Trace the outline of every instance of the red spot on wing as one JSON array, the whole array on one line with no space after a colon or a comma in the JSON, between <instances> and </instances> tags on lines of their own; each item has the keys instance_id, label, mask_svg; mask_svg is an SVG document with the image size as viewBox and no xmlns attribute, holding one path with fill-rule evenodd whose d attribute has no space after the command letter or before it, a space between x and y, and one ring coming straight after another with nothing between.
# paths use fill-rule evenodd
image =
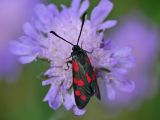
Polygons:
<instances>
[{"instance_id":1,"label":"red spot on wing","mask_svg":"<svg viewBox=\"0 0 160 120\"><path fill-rule=\"evenodd\" d=\"M92 81L89 75L88 74L87 72L86 75L86 76L88 83L92 83L90 82Z\"/></svg>"},{"instance_id":2,"label":"red spot on wing","mask_svg":"<svg viewBox=\"0 0 160 120\"><path fill-rule=\"evenodd\" d=\"M76 77L73 78L73 83L76 84L78 83L78 81Z\"/></svg>"},{"instance_id":3,"label":"red spot on wing","mask_svg":"<svg viewBox=\"0 0 160 120\"><path fill-rule=\"evenodd\" d=\"M84 87L84 81L82 80L78 80L78 84L77 82L78 86L82 87L83 85Z\"/></svg>"},{"instance_id":4,"label":"red spot on wing","mask_svg":"<svg viewBox=\"0 0 160 120\"><path fill-rule=\"evenodd\" d=\"M72 62L72 67L75 72L78 72L79 70L79 64L75 61Z\"/></svg>"},{"instance_id":5,"label":"red spot on wing","mask_svg":"<svg viewBox=\"0 0 160 120\"><path fill-rule=\"evenodd\" d=\"M82 101L86 101L87 97L85 95L81 95L80 98Z\"/></svg>"},{"instance_id":6,"label":"red spot on wing","mask_svg":"<svg viewBox=\"0 0 160 120\"><path fill-rule=\"evenodd\" d=\"M75 94L76 96L80 96L81 94L82 93L78 90L75 90Z\"/></svg>"}]
</instances>

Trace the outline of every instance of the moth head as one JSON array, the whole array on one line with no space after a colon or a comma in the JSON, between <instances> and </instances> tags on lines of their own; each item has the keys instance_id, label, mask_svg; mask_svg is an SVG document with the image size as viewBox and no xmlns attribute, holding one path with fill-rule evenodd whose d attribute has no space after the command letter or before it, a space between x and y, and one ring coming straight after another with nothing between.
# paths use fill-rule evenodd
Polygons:
<instances>
[{"instance_id":1,"label":"moth head","mask_svg":"<svg viewBox=\"0 0 160 120\"><path fill-rule=\"evenodd\" d=\"M78 45L74 45L72 49L74 51L81 51L81 49Z\"/></svg>"}]
</instances>

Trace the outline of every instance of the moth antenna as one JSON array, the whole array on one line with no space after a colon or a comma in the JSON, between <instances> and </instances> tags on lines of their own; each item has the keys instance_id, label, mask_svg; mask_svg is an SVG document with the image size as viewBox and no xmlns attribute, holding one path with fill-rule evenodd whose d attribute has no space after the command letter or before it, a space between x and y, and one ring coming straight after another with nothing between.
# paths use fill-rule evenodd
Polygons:
<instances>
[{"instance_id":1,"label":"moth antenna","mask_svg":"<svg viewBox=\"0 0 160 120\"><path fill-rule=\"evenodd\" d=\"M78 35L77 45L78 45L82 31L84 25L85 19L85 17L87 13L85 12L82 17L82 23L79 36Z\"/></svg>"},{"instance_id":2,"label":"moth antenna","mask_svg":"<svg viewBox=\"0 0 160 120\"><path fill-rule=\"evenodd\" d=\"M75 45L70 42L66 40L60 36L54 31L50 31L50 33L51 33L57 37L70 44L73 46Z\"/></svg>"}]
</instances>

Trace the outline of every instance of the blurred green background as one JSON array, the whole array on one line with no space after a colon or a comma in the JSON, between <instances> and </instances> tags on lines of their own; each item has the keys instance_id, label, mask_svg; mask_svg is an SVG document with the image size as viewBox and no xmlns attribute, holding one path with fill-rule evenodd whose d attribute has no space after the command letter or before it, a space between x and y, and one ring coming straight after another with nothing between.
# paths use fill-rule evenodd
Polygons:
<instances>
[{"instance_id":1,"label":"blurred green background","mask_svg":"<svg viewBox=\"0 0 160 120\"><path fill-rule=\"evenodd\" d=\"M160 91L150 100L145 100L137 110L131 110L125 109L119 114L115 116L110 116L95 99L92 99L87 108L87 112L84 116L80 117L75 117L71 112L67 111L62 108L57 111L53 111L43 99L46 93L47 93L48 87L42 87L41 82L42 81L41 74L48 68L48 64L41 61L37 62L30 64L24 65L22 73L20 78L14 83L9 83L9 84L4 81L0 81L0 120L160 120ZM160 25L160 0L113 0L114 6L113 10L108 18L116 19L129 13L133 11L138 10L142 11L149 19ZM160 78L160 56L158 56L155 65L155 70L154 72L157 77ZM70 0L51 0L47 3L52 2L59 6L60 4L64 4L68 6L70 5ZM94 6L98 3L98 0L91 0L91 6L89 10L90 12Z\"/></svg>"}]
</instances>

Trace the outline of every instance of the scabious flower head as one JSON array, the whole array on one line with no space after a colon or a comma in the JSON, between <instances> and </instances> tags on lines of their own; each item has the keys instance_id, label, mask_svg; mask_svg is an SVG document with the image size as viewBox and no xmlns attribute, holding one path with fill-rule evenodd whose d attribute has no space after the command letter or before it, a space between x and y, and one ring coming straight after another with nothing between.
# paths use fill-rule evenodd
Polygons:
<instances>
[{"instance_id":1,"label":"scabious flower head","mask_svg":"<svg viewBox=\"0 0 160 120\"><path fill-rule=\"evenodd\" d=\"M86 109L78 109L75 103L74 96L73 92L70 93L70 89L72 86L72 71L70 68L68 71L64 70L67 67L66 62L72 51L72 46L71 46L55 36L49 33L50 31L54 31L60 36L75 44L77 43L77 39L79 34L82 22L80 18L84 12L88 9L89 5L89 0L79 1L81 0L73 0L71 5L69 8L63 5L61 11L58 10L56 5L50 3L48 6L41 4L37 5L35 9L36 14L32 17L31 21L26 23L24 26L24 30L25 36L20 37L18 41L12 43L12 52L19 56L19 61L24 64L29 63L35 60L40 59L47 59L50 63L50 68L43 74L49 78L41 83L44 85L50 85L50 89L43 100L48 102L49 106L55 110L59 108L63 104L67 110L73 110L75 115L83 115L86 111ZM106 49L107 45L102 47L104 36L103 31L114 26L117 22L114 20L109 20L105 21L105 19L108 15L112 9L113 5L109 0L101 0L97 6L93 10L90 18L85 21L82 33L79 44L80 45L82 44L84 50L90 51L94 51L89 57L97 73L98 80L99 79L103 78L106 84L109 98L114 98L115 96L114 92L113 92L115 88L121 88L119 90L132 91L134 87L134 83L117 77L127 73L127 69L131 67L133 62L132 58L130 54L132 49L128 48L123 48L120 50L116 50ZM109 69L110 73L106 72L105 69Z\"/></svg>"},{"instance_id":2,"label":"scabious flower head","mask_svg":"<svg viewBox=\"0 0 160 120\"><path fill-rule=\"evenodd\" d=\"M151 72L157 54L158 42L158 32L157 27L153 23L149 23L143 16L144 15L139 13L133 14L128 15L130 16L125 17L124 16L122 20L120 20L119 25L114 30L108 38L113 40L112 45L115 47L120 47L129 46L133 49L133 53L135 60L136 58L136 63L134 67L128 73L126 77L125 75L125 79L130 79L134 81L135 85L135 90L130 94L122 92L116 90L117 94L118 93L116 98L114 101L110 101L106 100L107 107L110 109L113 108L121 110L121 108L127 107L131 108L139 106L140 103L146 99L150 98L155 94L157 87L157 83Z\"/></svg>"}]
</instances>

